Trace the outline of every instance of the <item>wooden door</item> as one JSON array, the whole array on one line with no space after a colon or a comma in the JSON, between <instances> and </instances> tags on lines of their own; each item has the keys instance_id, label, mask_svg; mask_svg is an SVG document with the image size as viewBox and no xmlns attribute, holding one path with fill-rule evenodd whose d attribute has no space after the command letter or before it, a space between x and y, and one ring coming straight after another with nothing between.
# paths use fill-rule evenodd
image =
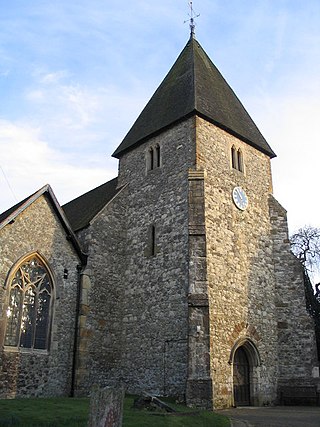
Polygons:
<instances>
[{"instance_id":1,"label":"wooden door","mask_svg":"<svg viewBox=\"0 0 320 427\"><path fill-rule=\"evenodd\" d=\"M236 406L246 406L250 405L250 368L248 358L245 351L243 347L237 348L234 358L233 373L234 395L234 401Z\"/></svg>"}]
</instances>

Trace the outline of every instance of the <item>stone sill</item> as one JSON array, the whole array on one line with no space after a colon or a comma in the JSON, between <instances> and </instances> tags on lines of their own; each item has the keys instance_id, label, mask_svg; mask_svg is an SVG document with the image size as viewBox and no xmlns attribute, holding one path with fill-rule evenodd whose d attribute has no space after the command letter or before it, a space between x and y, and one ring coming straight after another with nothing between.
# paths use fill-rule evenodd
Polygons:
<instances>
[{"instance_id":1,"label":"stone sill","mask_svg":"<svg viewBox=\"0 0 320 427\"><path fill-rule=\"evenodd\" d=\"M5 353L28 354L42 355L45 356L49 355L49 351L47 350L34 349L26 348L18 348L14 347L4 346L4 348L3 348Z\"/></svg>"}]
</instances>

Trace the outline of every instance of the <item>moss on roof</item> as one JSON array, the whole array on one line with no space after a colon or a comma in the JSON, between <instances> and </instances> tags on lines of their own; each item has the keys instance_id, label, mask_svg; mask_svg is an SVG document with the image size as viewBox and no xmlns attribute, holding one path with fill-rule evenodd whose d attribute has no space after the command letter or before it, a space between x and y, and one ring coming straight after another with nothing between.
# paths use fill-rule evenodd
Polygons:
<instances>
[{"instance_id":1,"label":"moss on roof","mask_svg":"<svg viewBox=\"0 0 320 427\"><path fill-rule=\"evenodd\" d=\"M145 141L149 137L174 124L195 114L200 116L258 149L271 157L275 157L275 154L231 88L197 41L192 36L171 69L119 146L112 156L119 158L122 154Z\"/></svg>"}]
</instances>

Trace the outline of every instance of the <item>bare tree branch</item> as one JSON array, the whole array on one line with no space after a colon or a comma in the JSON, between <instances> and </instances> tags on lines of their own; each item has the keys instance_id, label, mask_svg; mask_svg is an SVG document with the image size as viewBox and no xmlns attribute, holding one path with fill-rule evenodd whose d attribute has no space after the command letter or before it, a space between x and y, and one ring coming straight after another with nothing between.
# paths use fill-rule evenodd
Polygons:
<instances>
[{"instance_id":1,"label":"bare tree branch","mask_svg":"<svg viewBox=\"0 0 320 427\"><path fill-rule=\"evenodd\" d=\"M305 226L292 235L290 239L291 249L293 253L300 261L308 272L320 272L320 229L313 227L309 226Z\"/></svg>"}]
</instances>

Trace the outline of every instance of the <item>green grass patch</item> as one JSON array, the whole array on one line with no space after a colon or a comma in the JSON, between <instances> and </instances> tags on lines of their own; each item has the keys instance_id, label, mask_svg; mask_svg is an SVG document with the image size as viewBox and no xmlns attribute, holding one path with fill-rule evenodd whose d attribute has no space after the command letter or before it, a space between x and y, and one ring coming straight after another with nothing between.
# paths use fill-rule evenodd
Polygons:
<instances>
[{"instance_id":1,"label":"green grass patch","mask_svg":"<svg viewBox=\"0 0 320 427\"><path fill-rule=\"evenodd\" d=\"M89 399L85 398L53 398L47 399L43 398L33 399L22 399L0 400L0 427L86 427L89 413ZM171 401L166 399L166 401L178 411L178 414L169 414L162 411L151 411L133 409L134 396L126 396L124 404L124 412L123 427L177 427L181 426L186 427L230 427L229 421L226 417L207 411L196 411L185 406L176 404Z\"/></svg>"},{"instance_id":2,"label":"green grass patch","mask_svg":"<svg viewBox=\"0 0 320 427\"><path fill-rule=\"evenodd\" d=\"M162 399L179 412L171 414L158 411L137 410L132 408L134 399L134 396L127 396L124 403L124 412L123 427L229 427L230 423L227 418L209 411L199 411L179 404L175 404L171 399Z\"/></svg>"},{"instance_id":3,"label":"green grass patch","mask_svg":"<svg viewBox=\"0 0 320 427\"><path fill-rule=\"evenodd\" d=\"M89 407L89 400L86 398L34 398L30 399L22 399L0 400L0 427L17 426L22 427L63 427L67 426L74 427L86 426L88 417Z\"/></svg>"},{"instance_id":4,"label":"green grass patch","mask_svg":"<svg viewBox=\"0 0 320 427\"><path fill-rule=\"evenodd\" d=\"M0 426L3 427L15 426L24 427L63 427L67 426L74 427L86 426L88 421L89 407L89 399L83 398L54 398L52 399L20 399L0 400Z\"/></svg>"}]
</instances>

